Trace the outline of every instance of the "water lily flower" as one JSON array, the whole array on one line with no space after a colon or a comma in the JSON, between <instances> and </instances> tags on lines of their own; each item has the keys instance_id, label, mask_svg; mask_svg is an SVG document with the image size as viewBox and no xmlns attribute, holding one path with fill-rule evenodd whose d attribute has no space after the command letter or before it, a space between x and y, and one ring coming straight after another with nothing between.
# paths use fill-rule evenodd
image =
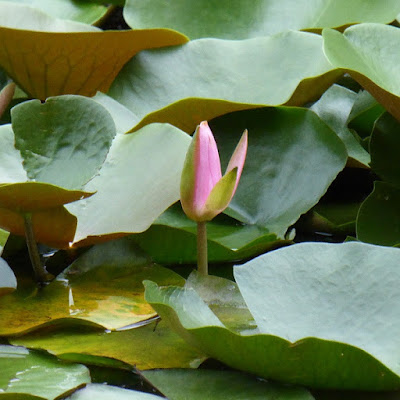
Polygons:
<instances>
[{"instance_id":1,"label":"water lily flower","mask_svg":"<svg viewBox=\"0 0 400 400\"><path fill-rule=\"evenodd\" d=\"M207 122L203 120L197 128L187 153L183 169L181 181L181 203L184 211L189 218L197 222L202 222L209 221L226 209L235 193L243 168L246 156L248 139L246 129L244 132L231 158L224 176L222 176L221 170L220 159L216 142Z\"/></svg>"}]
</instances>

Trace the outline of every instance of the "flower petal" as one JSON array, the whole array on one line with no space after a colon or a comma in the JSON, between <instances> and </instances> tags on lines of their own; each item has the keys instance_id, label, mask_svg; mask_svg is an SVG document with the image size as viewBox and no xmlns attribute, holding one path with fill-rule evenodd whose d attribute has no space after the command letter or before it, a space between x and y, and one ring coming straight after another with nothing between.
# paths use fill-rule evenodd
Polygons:
<instances>
[{"instance_id":1,"label":"flower petal","mask_svg":"<svg viewBox=\"0 0 400 400\"><path fill-rule=\"evenodd\" d=\"M215 185L222 177L219 153L213 134L206 121L200 122L200 124L195 134L194 140L196 141L195 148L195 183L194 204L195 208L202 208Z\"/></svg>"},{"instance_id":2,"label":"flower petal","mask_svg":"<svg viewBox=\"0 0 400 400\"><path fill-rule=\"evenodd\" d=\"M227 173L232 170L236 167L238 169L234 191L235 192L241 176L246 157L248 144L248 133L247 128L243 133L241 138L237 145L233 154L229 162L226 172Z\"/></svg>"}]
</instances>

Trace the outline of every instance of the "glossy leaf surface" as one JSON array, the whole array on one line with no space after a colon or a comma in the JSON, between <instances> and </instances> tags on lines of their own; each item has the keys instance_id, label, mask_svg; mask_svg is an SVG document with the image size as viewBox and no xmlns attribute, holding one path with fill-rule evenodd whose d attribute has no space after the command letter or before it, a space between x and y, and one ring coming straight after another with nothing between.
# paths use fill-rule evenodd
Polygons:
<instances>
[{"instance_id":1,"label":"glossy leaf surface","mask_svg":"<svg viewBox=\"0 0 400 400\"><path fill-rule=\"evenodd\" d=\"M347 159L347 153L342 142L333 131L312 112L304 109L288 108L269 108L230 114L215 120L210 124L218 143L224 143L220 149L222 165L226 165L237 141L244 129L249 130L249 144L248 153L241 180L236 193L226 213L240 221L265 227L282 239L288 227L294 223L300 216L316 204L345 164Z\"/></svg>"},{"instance_id":2,"label":"glossy leaf surface","mask_svg":"<svg viewBox=\"0 0 400 400\"><path fill-rule=\"evenodd\" d=\"M52 400L59 396L76 388L90 382L90 375L89 371L85 366L77 364L70 364L61 362L52 356L34 352L23 347L19 347L0 345L0 367L2 372L0 378L0 398L10 399L13 398L17 400L40 399Z\"/></svg>"},{"instance_id":3,"label":"glossy leaf surface","mask_svg":"<svg viewBox=\"0 0 400 400\"><path fill-rule=\"evenodd\" d=\"M1 316L0 335L7 335L21 333L34 330L43 325L56 324L66 324L70 321L76 319L86 321L86 325L106 328L112 330L153 317L155 313L151 306L144 301L144 292L142 281L146 279L152 279L163 284L183 285L183 278L168 269L154 265L139 252L134 244L126 241L120 241L116 243L110 242L95 246L82 256L45 288L39 291L34 282L25 276L18 277L19 281L18 289L11 294L0 298L0 312ZM100 280L108 284L99 285Z\"/></svg>"},{"instance_id":4,"label":"glossy leaf surface","mask_svg":"<svg viewBox=\"0 0 400 400\"><path fill-rule=\"evenodd\" d=\"M0 296L4 295L11 292L15 290L17 286L17 282L15 276L13 272L7 263L4 259L0 259Z\"/></svg>"}]
</instances>

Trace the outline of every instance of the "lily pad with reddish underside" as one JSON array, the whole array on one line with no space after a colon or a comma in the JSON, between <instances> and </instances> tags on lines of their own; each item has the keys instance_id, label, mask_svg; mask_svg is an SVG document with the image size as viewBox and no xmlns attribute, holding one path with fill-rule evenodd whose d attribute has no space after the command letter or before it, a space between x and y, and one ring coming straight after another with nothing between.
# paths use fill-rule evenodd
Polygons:
<instances>
[{"instance_id":1,"label":"lily pad with reddish underside","mask_svg":"<svg viewBox=\"0 0 400 400\"><path fill-rule=\"evenodd\" d=\"M398 390L400 386L398 323L399 301L398 286L400 282L400 273L398 267L399 249L369 245L363 243L352 242L343 244L309 243L298 244L274 251L254 259L243 265L234 267L234 272L238 287L256 324L251 330L245 330L246 322L237 332L225 324L226 316L214 312L201 292L195 288L159 287L154 283L146 282L146 299L156 310L185 340L201 349L207 354L235 368L267 378L316 388L370 390ZM237 311L232 310L233 315L238 316ZM219 300L224 304L224 296Z\"/></svg>"},{"instance_id":2,"label":"lily pad with reddish underside","mask_svg":"<svg viewBox=\"0 0 400 400\"><path fill-rule=\"evenodd\" d=\"M54 18L37 9L14 3L0 2L0 67L27 93L32 97L44 100L48 97L65 94L78 94L92 97L97 91L107 91L116 76L125 63L141 50L185 43L188 39L179 33L164 29L117 31L103 31L90 25Z\"/></svg>"}]
</instances>

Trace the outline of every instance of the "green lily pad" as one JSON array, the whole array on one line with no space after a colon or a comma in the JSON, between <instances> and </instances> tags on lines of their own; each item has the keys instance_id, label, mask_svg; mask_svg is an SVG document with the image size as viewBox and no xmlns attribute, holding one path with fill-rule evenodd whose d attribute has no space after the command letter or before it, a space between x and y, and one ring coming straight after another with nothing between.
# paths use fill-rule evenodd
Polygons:
<instances>
[{"instance_id":1,"label":"green lily pad","mask_svg":"<svg viewBox=\"0 0 400 400\"><path fill-rule=\"evenodd\" d=\"M197 230L196 223L187 218L178 204L167 209L153 224L149 229L142 233L129 236L133 241L139 244L141 248L151 255L154 261L163 264L176 264L197 263ZM252 225L244 225L226 216L221 215L207 223L208 251L208 262L223 262L243 259L260 254L288 243L284 240L279 240L274 233L270 233L268 229Z\"/></svg>"},{"instance_id":2,"label":"green lily pad","mask_svg":"<svg viewBox=\"0 0 400 400\"><path fill-rule=\"evenodd\" d=\"M249 145L244 169L235 195L229 207L225 212L229 215L245 223L265 227L282 239L286 231L299 217L318 202L336 176L343 168L347 159L347 153L344 144L334 132L311 111L305 109L281 107L244 111L223 116L211 122L210 126L218 142L222 165L226 165L244 129L249 130Z\"/></svg>"},{"instance_id":3,"label":"green lily pad","mask_svg":"<svg viewBox=\"0 0 400 400\"><path fill-rule=\"evenodd\" d=\"M15 290L17 286L17 282L15 276L13 272L5 260L1 258L0 261L0 296L7 294Z\"/></svg>"},{"instance_id":4,"label":"green lily pad","mask_svg":"<svg viewBox=\"0 0 400 400\"><path fill-rule=\"evenodd\" d=\"M23 165L30 180L54 184L69 189L81 189L98 171L106 157L116 132L114 122L111 116L103 107L93 100L80 96L70 96L66 95L47 99L43 104L38 100L25 102L13 108L11 113L13 130L15 135L15 148L19 150L23 159Z\"/></svg>"},{"instance_id":5,"label":"green lily pad","mask_svg":"<svg viewBox=\"0 0 400 400\"><path fill-rule=\"evenodd\" d=\"M358 93L350 114L348 118L348 127L355 130L360 136L364 138L370 136L372 132L375 122L385 111L384 107L376 101L376 100L368 91L364 90Z\"/></svg>"},{"instance_id":6,"label":"green lily pad","mask_svg":"<svg viewBox=\"0 0 400 400\"><path fill-rule=\"evenodd\" d=\"M158 368L196 368L207 358L201 351L189 345L163 321L141 325L140 323L119 331L111 332L98 331L80 326L59 329L47 328L18 337L10 338L11 343L37 349L47 350L61 359L80 363L129 369L133 367L143 370Z\"/></svg>"},{"instance_id":7,"label":"green lily pad","mask_svg":"<svg viewBox=\"0 0 400 400\"><path fill-rule=\"evenodd\" d=\"M171 400L184 400L189 398L192 400L221 400L225 399L236 400L311 400L315 398L305 389L281 385L260 380L255 377L234 371L202 370L190 370L180 369L178 370L161 370L145 371L141 374L161 392Z\"/></svg>"},{"instance_id":8,"label":"green lily pad","mask_svg":"<svg viewBox=\"0 0 400 400\"><path fill-rule=\"evenodd\" d=\"M374 190L365 200L361 206L358 214L356 227L358 239L364 242L389 246L393 246L400 243L400 188L389 183L377 181L374 184Z\"/></svg>"},{"instance_id":9,"label":"green lily pad","mask_svg":"<svg viewBox=\"0 0 400 400\"><path fill-rule=\"evenodd\" d=\"M191 137L171 126L154 124L130 135L115 135L115 126L112 118L105 108L93 100L79 96L59 96L41 104L37 101L26 102L13 109L13 125L16 131L15 136L10 125L0 126L0 182L8 184L0 186L0 226L15 234L24 235L23 213L32 212L32 218L37 241L59 248L68 247L71 242L87 240L92 243L100 240L99 236L117 237L146 230L163 211L179 199L179 187L182 165ZM66 209L62 205L79 199L83 204ZM94 193L96 198L92 203L82 200ZM49 183L55 183L68 188L84 190L67 190ZM28 181L28 177L42 182Z\"/></svg>"},{"instance_id":10,"label":"green lily pad","mask_svg":"<svg viewBox=\"0 0 400 400\"><path fill-rule=\"evenodd\" d=\"M1 320L0 335L4 336L24 333L45 325L66 324L74 320L82 320L87 325L113 330L154 317L155 313L151 306L144 301L144 291L142 283L143 279L152 279L164 285L169 284L182 285L184 281L182 277L168 269L153 264L140 252L138 253L136 245L129 241L109 242L94 247L79 258L52 282L39 292L34 281L23 275L18 277L19 284L18 289L9 295L0 297Z\"/></svg>"},{"instance_id":11,"label":"green lily pad","mask_svg":"<svg viewBox=\"0 0 400 400\"><path fill-rule=\"evenodd\" d=\"M193 132L200 121L209 119L234 111L255 108L265 105L301 105L316 98L343 73L331 67L322 50L322 40L320 36L309 33L290 31L270 37L261 37L243 41L233 41L206 39L192 41L182 46L142 52L136 56L122 69L109 91L109 95L130 109L137 116L137 124L133 130L152 122L167 122L189 133Z\"/></svg>"},{"instance_id":12,"label":"green lily pad","mask_svg":"<svg viewBox=\"0 0 400 400\"><path fill-rule=\"evenodd\" d=\"M141 50L185 43L188 39L179 33L164 29L117 31L104 31L86 24L54 18L36 9L19 4L0 2L0 67L27 93L32 97L44 100L48 97L65 94L79 94L92 97L99 90L105 93L125 63Z\"/></svg>"},{"instance_id":13,"label":"green lily pad","mask_svg":"<svg viewBox=\"0 0 400 400\"><path fill-rule=\"evenodd\" d=\"M95 398L98 400L113 400L117 398L120 400L151 400L162 399L161 397L147 393L125 389L114 386L112 386L101 384L90 384L84 388L77 391L70 396L65 399L68 400L91 400Z\"/></svg>"},{"instance_id":14,"label":"green lily pad","mask_svg":"<svg viewBox=\"0 0 400 400\"><path fill-rule=\"evenodd\" d=\"M160 289L154 283L146 282L146 298L163 318L187 340L199 347L207 354L231 366L266 378L318 388L370 390L394 390L400 388L399 343L397 321L399 294L397 289L400 278L398 266L399 249L376 246L355 242L342 244L306 243L291 246L266 254L234 268L235 277L240 290L259 329L260 334L238 334L227 328L193 289L171 287Z\"/></svg>"},{"instance_id":15,"label":"green lily pad","mask_svg":"<svg viewBox=\"0 0 400 400\"><path fill-rule=\"evenodd\" d=\"M0 379L0 398L20 400L41 399L52 400L83 385L90 382L90 374L88 369L84 365L65 363L58 360L52 356L39 353L27 349L23 347L17 347L4 345L0 345L0 368L2 372Z\"/></svg>"},{"instance_id":16,"label":"green lily pad","mask_svg":"<svg viewBox=\"0 0 400 400\"><path fill-rule=\"evenodd\" d=\"M374 172L380 176L384 180L400 188L400 167L397 162L400 149L400 139L399 135L400 123L388 113L384 113L376 122L370 139L371 165Z\"/></svg>"},{"instance_id":17,"label":"green lily pad","mask_svg":"<svg viewBox=\"0 0 400 400\"><path fill-rule=\"evenodd\" d=\"M242 39L268 35L286 30L319 29L326 27L339 27L361 22L373 22L388 23L395 20L400 11L399 3L395 0L390 0L383 3L370 2L366 4L365 0L354 0L350 3L345 0L338 0L328 3L315 0L304 0L293 3L289 0L259 0L250 4L244 0L236 1L233 8L230 0L221 0L215 3L204 0L199 0L194 3L189 3L184 0L176 0L172 3L167 3L161 0L127 0L124 10L124 16L128 24L136 29L163 27L176 30L184 33L192 39L203 37L215 37L227 39Z\"/></svg>"},{"instance_id":18,"label":"green lily pad","mask_svg":"<svg viewBox=\"0 0 400 400\"><path fill-rule=\"evenodd\" d=\"M345 145L350 159L347 164L365 168L369 168L370 156L347 126L347 121L357 98L357 94L350 90L338 85L334 85L322 95L319 101L314 104L311 108L341 139Z\"/></svg>"},{"instance_id":19,"label":"green lily pad","mask_svg":"<svg viewBox=\"0 0 400 400\"><path fill-rule=\"evenodd\" d=\"M92 24L100 20L107 12L107 7L99 4L95 4L85 1L78 2L69 0L4 0L0 0L2 2L7 3L28 5L29 6L40 10L56 18L71 20L88 24Z\"/></svg>"},{"instance_id":20,"label":"green lily pad","mask_svg":"<svg viewBox=\"0 0 400 400\"><path fill-rule=\"evenodd\" d=\"M329 29L323 30L324 48L325 54L334 67L344 69L379 101L391 114L400 120L400 89L398 83L400 79L400 73L397 67L400 61L400 56L396 50L400 39L400 32L396 27L377 24L362 24L348 28L343 34Z\"/></svg>"}]
</instances>

